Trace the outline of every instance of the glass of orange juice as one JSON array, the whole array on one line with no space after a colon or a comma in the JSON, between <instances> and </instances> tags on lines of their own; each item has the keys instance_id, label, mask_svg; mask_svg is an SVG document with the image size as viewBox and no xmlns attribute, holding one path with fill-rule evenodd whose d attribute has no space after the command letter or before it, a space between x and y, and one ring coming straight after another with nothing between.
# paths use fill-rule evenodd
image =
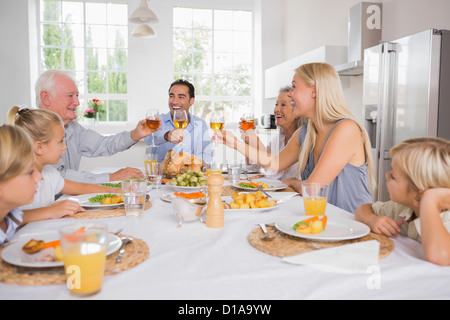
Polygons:
<instances>
[{"instance_id":1,"label":"glass of orange juice","mask_svg":"<svg viewBox=\"0 0 450 320\"><path fill-rule=\"evenodd\" d=\"M206 166L206 175L215 174L222 174L222 164L216 163L215 162L213 163L204 165Z\"/></svg>"},{"instance_id":2,"label":"glass of orange juice","mask_svg":"<svg viewBox=\"0 0 450 320\"><path fill-rule=\"evenodd\" d=\"M83 296L95 294L101 290L105 268L107 239L107 227L102 224L80 224L76 223L65 226L60 231L60 236L63 253L65 270L67 278L67 286L71 293Z\"/></svg>"},{"instance_id":3,"label":"glass of orange juice","mask_svg":"<svg viewBox=\"0 0 450 320\"><path fill-rule=\"evenodd\" d=\"M325 213L327 202L329 186L328 184L316 183L302 183L302 193L306 215L324 215Z\"/></svg>"}]
</instances>

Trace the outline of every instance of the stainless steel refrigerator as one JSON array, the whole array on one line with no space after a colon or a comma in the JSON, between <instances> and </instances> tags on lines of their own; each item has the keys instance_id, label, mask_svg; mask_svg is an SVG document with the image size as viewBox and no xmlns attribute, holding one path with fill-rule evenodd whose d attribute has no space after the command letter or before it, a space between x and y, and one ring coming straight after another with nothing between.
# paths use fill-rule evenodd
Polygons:
<instances>
[{"instance_id":1,"label":"stainless steel refrigerator","mask_svg":"<svg viewBox=\"0 0 450 320\"><path fill-rule=\"evenodd\" d=\"M430 136L439 137L450 140L450 30L442 30L430 29L419 33L390 42L385 42L365 50L364 55L364 75L363 94L365 118L365 126L370 135L377 180L377 190L374 196L374 200L385 201L389 199L389 195L387 191L385 175L390 169L391 165L390 148L403 141L410 138Z\"/></svg>"}]
</instances>

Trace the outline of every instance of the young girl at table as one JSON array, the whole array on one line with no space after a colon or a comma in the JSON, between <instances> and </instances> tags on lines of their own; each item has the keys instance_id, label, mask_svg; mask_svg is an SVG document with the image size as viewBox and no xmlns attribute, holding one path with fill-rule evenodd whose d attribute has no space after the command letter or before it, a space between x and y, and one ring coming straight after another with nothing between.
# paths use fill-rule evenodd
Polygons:
<instances>
[{"instance_id":1,"label":"young girl at table","mask_svg":"<svg viewBox=\"0 0 450 320\"><path fill-rule=\"evenodd\" d=\"M94 193L121 193L121 189L108 187L92 184L80 183L64 179L52 165L57 164L66 148L63 140L64 136L64 128L63 123L59 115L51 111L43 109L21 109L16 106L10 109L8 116L8 122L24 129L32 138L35 155L35 168L42 174L43 180L39 182L38 191L32 204L20 207L24 212L23 219L25 223L38 220L53 219L60 218L67 215L73 215L78 212L85 211L79 203L69 200L55 201L55 196L60 193L71 195L76 195Z\"/></svg>"},{"instance_id":2,"label":"young girl at table","mask_svg":"<svg viewBox=\"0 0 450 320\"><path fill-rule=\"evenodd\" d=\"M282 171L298 162L300 179L294 178L287 178L284 182L301 194L301 186L304 182L329 183L329 191L328 202L336 206L353 213L356 208L363 204L372 202L371 191L375 185L371 155L371 145L366 131L358 122L346 106L339 77L336 71L331 65L324 63L312 63L303 65L296 69L289 98L296 117L303 117L308 119L308 123L296 131L284 149L278 154L271 154L248 145L241 141L236 139L232 133L226 130L215 133L219 141L236 150L266 168L276 171Z\"/></svg>"},{"instance_id":3,"label":"young girl at table","mask_svg":"<svg viewBox=\"0 0 450 320\"><path fill-rule=\"evenodd\" d=\"M450 142L439 138L416 138L404 141L390 150L392 158L391 171L386 174L388 191L390 195L390 201L363 205L356 210L355 219L367 224L373 232L392 237L401 234L421 242L427 260L440 265L450 265Z\"/></svg>"},{"instance_id":4,"label":"young girl at table","mask_svg":"<svg viewBox=\"0 0 450 320\"><path fill-rule=\"evenodd\" d=\"M23 212L17 208L22 205L28 204L33 201L38 185L38 181L42 178L40 173L34 167L34 162L35 158L34 154L32 141L25 131L20 128L7 125L0 126L0 244L8 242L15 233L16 229L21 225Z\"/></svg>"}]
</instances>

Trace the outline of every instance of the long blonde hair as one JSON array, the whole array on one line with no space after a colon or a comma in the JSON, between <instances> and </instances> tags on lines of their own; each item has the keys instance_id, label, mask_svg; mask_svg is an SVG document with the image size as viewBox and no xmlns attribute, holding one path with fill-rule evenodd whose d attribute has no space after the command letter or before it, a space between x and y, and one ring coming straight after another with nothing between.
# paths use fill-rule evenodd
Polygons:
<instances>
[{"instance_id":1,"label":"long blonde hair","mask_svg":"<svg viewBox=\"0 0 450 320\"><path fill-rule=\"evenodd\" d=\"M33 163L34 163L35 157L32 140L24 130L20 128L5 124L5 125L0 126L0 183L4 182L21 174L28 170Z\"/></svg>"},{"instance_id":2,"label":"long blonde hair","mask_svg":"<svg viewBox=\"0 0 450 320\"><path fill-rule=\"evenodd\" d=\"M16 125L24 129L34 141L39 141L43 143L48 143L51 139L53 135L53 125L58 124L64 126L62 119L59 115L52 111L44 109L21 109L15 105L9 111L7 117L7 123L11 125Z\"/></svg>"},{"instance_id":3,"label":"long blonde hair","mask_svg":"<svg viewBox=\"0 0 450 320\"><path fill-rule=\"evenodd\" d=\"M394 157L401 170L408 180L408 186L411 191L424 191L430 188L442 187L446 188L450 188L450 142L440 138L425 137L421 138L415 138L406 140L393 147L390 151L391 156Z\"/></svg>"},{"instance_id":4,"label":"long blonde hair","mask_svg":"<svg viewBox=\"0 0 450 320\"><path fill-rule=\"evenodd\" d=\"M359 126L365 150L370 189L374 191L376 187L376 182L373 163L371 153L371 144L367 133L363 126L362 127L348 108L345 101L341 84L339 77L334 67L326 63L310 63L302 65L295 70L296 76L304 81L309 87L315 86L316 92L315 109L318 126L321 126L325 123L336 122L342 119L349 119L355 122ZM305 168L310 152L314 147L317 134L317 129L313 122L309 120L306 135L300 151L298 173L302 172Z\"/></svg>"}]
</instances>

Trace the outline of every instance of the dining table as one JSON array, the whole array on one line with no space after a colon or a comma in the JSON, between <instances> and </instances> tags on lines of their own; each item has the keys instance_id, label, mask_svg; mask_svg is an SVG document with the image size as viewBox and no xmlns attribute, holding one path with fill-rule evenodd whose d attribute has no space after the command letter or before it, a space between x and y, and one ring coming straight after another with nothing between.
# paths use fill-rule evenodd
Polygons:
<instances>
[{"instance_id":1,"label":"dining table","mask_svg":"<svg viewBox=\"0 0 450 320\"><path fill-rule=\"evenodd\" d=\"M172 186L164 185L157 189L149 189L150 203L140 218L121 216L82 219L65 218L28 223L17 231L11 242L50 231L56 231L71 222L98 222L106 225L110 233L122 228L122 234L132 237L144 246L146 253L144 257L137 257L129 268L105 275L101 291L92 296L82 297L71 294L65 283L11 283L2 278L0 282L0 300L36 299L55 300L61 299L122 300L207 300L211 301L260 300L266 304L273 300L303 300L326 299L352 300L419 299L450 299L450 267L442 267L426 261L420 243L403 236L383 239L388 245L387 252L378 258L375 264L363 272L343 272L327 269L320 266L299 264L286 261L286 253L289 245L281 242L277 246L261 242L259 238L262 234L259 224L267 224L269 233L281 237L285 235L273 224L285 219L305 219L305 212L301 196L295 196L284 203L266 210L225 210L223 227L212 228L200 220L186 221L179 228L171 202L163 197L176 191ZM334 219L354 221L354 215L328 203L326 211L329 223ZM268 194L275 194L279 197L293 193L278 190ZM234 188L226 179L223 188ZM297 238L290 236L283 240L295 242ZM31 280L38 276L31 272L27 275ZM236 312L229 308L221 312ZM311 241L314 246L320 241ZM340 258L332 255L330 259Z\"/></svg>"}]
</instances>

